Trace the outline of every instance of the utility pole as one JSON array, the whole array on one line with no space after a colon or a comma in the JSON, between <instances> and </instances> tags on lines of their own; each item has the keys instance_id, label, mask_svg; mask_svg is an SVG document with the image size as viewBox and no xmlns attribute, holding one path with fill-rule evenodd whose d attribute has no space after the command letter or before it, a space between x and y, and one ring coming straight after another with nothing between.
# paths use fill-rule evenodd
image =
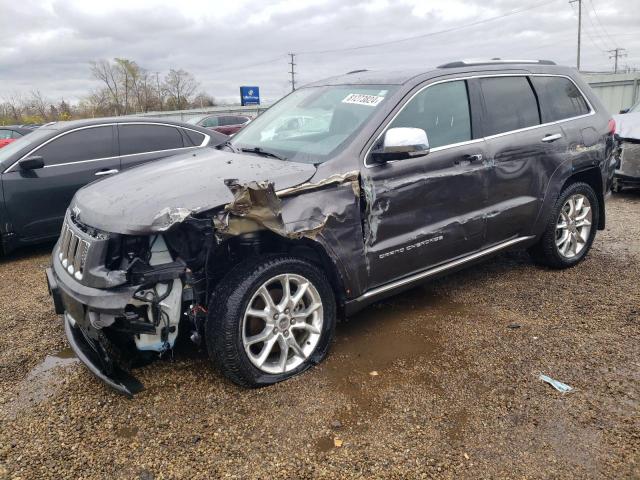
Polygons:
<instances>
[{"instance_id":1,"label":"utility pole","mask_svg":"<svg viewBox=\"0 0 640 480\"><path fill-rule=\"evenodd\" d=\"M159 79L159 72L155 72L156 78L157 87L157 91L160 109L162 112L163 108L161 93Z\"/></svg>"},{"instance_id":2,"label":"utility pole","mask_svg":"<svg viewBox=\"0 0 640 480\"><path fill-rule=\"evenodd\" d=\"M577 66L577 70L580 71L581 46L581 28L582 6L582 0L570 0L569 3L572 4L578 2L578 26L577 49L577 60L576 64Z\"/></svg>"},{"instance_id":3,"label":"utility pole","mask_svg":"<svg viewBox=\"0 0 640 480\"><path fill-rule=\"evenodd\" d=\"M614 73L618 73L618 60L619 58L627 56L627 54L623 52L627 50L626 49L617 47L619 48L612 49L607 52L611 54L608 58L614 58Z\"/></svg>"},{"instance_id":4,"label":"utility pole","mask_svg":"<svg viewBox=\"0 0 640 480\"><path fill-rule=\"evenodd\" d=\"M295 53L290 53L288 54L291 58L291 60L289 63L291 66L291 71L289 72L291 76L291 78L290 82L292 87L292 91L296 90L295 89L295 68L294 68L296 64L295 61Z\"/></svg>"}]
</instances>

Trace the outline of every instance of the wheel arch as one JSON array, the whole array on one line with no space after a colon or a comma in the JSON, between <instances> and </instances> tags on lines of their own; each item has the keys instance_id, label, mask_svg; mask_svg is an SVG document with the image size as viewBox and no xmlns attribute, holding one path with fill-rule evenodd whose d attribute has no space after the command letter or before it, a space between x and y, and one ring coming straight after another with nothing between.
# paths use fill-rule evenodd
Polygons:
<instances>
[{"instance_id":1,"label":"wheel arch","mask_svg":"<svg viewBox=\"0 0 640 480\"><path fill-rule=\"evenodd\" d=\"M263 230L256 232L235 236L224 243L230 254L239 253L238 257L245 261L249 256L259 256L267 254L282 254L297 257L311 262L325 273L334 292L337 303L341 310L345 300L345 295L348 291L345 283L340 261L331 251L329 246L318 237L314 240L307 238L294 239L286 238L268 230ZM249 246L249 252L245 249Z\"/></svg>"}]
</instances>

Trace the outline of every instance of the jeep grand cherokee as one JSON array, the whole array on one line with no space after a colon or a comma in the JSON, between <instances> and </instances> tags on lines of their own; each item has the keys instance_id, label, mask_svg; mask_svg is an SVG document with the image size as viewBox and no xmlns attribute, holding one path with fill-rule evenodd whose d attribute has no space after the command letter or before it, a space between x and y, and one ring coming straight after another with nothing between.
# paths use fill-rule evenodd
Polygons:
<instances>
[{"instance_id":1,"label":"jeep grand cherokee","mask_svg":"<svg viewBox=\"0 0 640 480\"><path fill-rule=\"evenodd\" d=\"M140 359L157 357L172 349L180 332L206 347L214 363L235 383L252 387L271 384L301 373L327 356L337 318L421 282L475 262L512 247L527 247L535 261L553 268L569 268L584 259L598 230L605 227L605 203L615 165L613 125L605 109L575 70L544 61L493 61L481 63L454 62L426 72L356 72L307 85L285 97L217 150L201 150L136 168L80 189L70 205L47 277L57 313L63 314L67 338L80 359L103 381L129 396L143 387L128 371ZM292 118L303 118L282 136L277 127Z\"/></svg>"}]
</instances>

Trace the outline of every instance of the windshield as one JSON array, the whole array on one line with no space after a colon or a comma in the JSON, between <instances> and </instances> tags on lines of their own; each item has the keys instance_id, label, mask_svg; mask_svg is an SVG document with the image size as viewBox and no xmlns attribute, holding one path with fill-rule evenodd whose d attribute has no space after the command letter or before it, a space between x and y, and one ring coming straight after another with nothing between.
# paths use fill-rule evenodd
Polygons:
<instances>
[{"instance_id":1,"label":"windshield","mask_svg":"<svg viewBox=\"0 0 640 480\"><path fill-rule=\"evenodd\" d=\"M261 115L233 137L230 143L237 149L250 150L271 154L286 160L307 163L320 163L326 161L344 148L376 110L380 109L385 100L397 87L385 85L341 85L334 86L310 87L296 90Z\"/></svg>"},{"instance_id":2,"label":"windshield","mask_svg":"<svg viewBox=\"0 0 640 480\"><path fill-rule=\"evenodd\" d=\"M35 145L42 138L50 134L52 130L44 128L38 128L31 133L17 139L6 146L0 149L0 164L27 145L32 143Z\"/></svg>"},{"instance_id":3,"label":"windshield","mask_svg":"<svg viewBox=\"0 0 640 480\"><path fill-rule=\"evenodd\" d=\"M185 122L191 124L197 124L202 120L208 116L206 115L199 115L197 116L196 116L186 119Z\"/></svg>"}]
</instances>

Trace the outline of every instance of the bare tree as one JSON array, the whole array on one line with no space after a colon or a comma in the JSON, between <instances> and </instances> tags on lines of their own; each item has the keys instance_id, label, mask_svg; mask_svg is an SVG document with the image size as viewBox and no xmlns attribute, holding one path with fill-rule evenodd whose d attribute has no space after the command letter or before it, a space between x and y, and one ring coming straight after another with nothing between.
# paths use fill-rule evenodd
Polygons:
<instances>
[{"instance_id":1,"label":"bare tree","mask_svg":"<svg viewBox=\"0 0 640 480\"><path fill-rule=\"evenodd\" d=\"M164 89L168 97L167 101L171 108L178 109L178 110L185 109L189 106L190 100L194 93L198 87L198 83L192 74L181 69L179 70L171 69L165 78L164 85Z\"/></svg>"},{"instance_id":2,"label":"bare tree","mask_svg":"<svg viewBox=\"0 0 640 480\"><path fill-rule=\"evenodd\" d=\"M48 120L51 110L52 102L45 98L39 90L32 90L29 97L27 101L31 110L45 122ZM57 118L57 114L56 116L52 118Z\"/></svg>"},{"instance_id":3,"label":"bare tree","mask_svg":"<svg viewBox=\"0 0 640 480\"><path fill-rule=\"evenodd\" d=\"M133 87L136 103L135 107L138 111L147 112L154 108L158 101L158 95L152 79L150 76L149 72L144 69L139 68L135 77L134 78Z\"/></svg>"},{"instance_id":4,"label":"bare tree","mask_svg":"<svg viewBox=\"0 0 640 480\"><path fill-rule=\"evenodd\" d=\"M215 98L207 93L203 91L196 95L193 99L191 103L192 108L202 108L216 106L217 104Z\"/></svg>"},{"instance_id":5,"label":"bare tree","mask_svg":"<svg viewBox=\"0 0 640 480\"><path fill-rule=\"evenodd\" d=\"M121 115L123 108L121 94L121 85L118 66L105 60L101 60L96 62L91 62L91 72L94 77L104 83L104 87L108 93L113 111L114 115Z\"/></svg>"},{"instance_id":6,"label":"bare tree","mask_svg":"<svg viewBox=\"0 0 640 480\"><path fill-rule=\"evenodd\" d=\"M15 92L3 98L6 113L10 120L11 121L17 123L21 123L24 110L24 101L22 97L19 93L15 93Z\"/></svg>"}]
</instances>

